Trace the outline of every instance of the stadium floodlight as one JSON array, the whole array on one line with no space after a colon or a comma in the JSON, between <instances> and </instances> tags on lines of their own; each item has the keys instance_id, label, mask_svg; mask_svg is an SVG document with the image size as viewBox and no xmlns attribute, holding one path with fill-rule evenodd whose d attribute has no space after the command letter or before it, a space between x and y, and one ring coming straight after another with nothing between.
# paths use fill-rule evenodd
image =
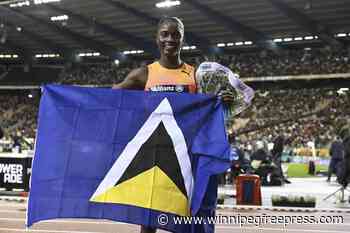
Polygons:
<instances>
[{"instance_id":1,"label":"stadium floodlight","mask_svg":"<svg viewBox=\"0 0 350 233\"><path fill-rule=\"evenodd\" d=\"M340 95L342 95L347 94L345 92L349 91L349 88L341 88L337 90L337 93Z\"/></svg>"},{"instance_id":2,"label":"stadium floodlight","mask_svg":"<svg viewBox=\"0 0 350 233\"><path fill-rule=\"evenodd\" d=\"M128 51L124 51L123 53L124 55L133 54L140 54L144 53L144 50L132 50Z\"/></svg>"},{"instance_id":3,"label":"stadium floodlight","mask_svg":"<svg viewBox=\"0 0 350 233\"><path fill-rule=\"evenodd\" d=\"M37 54L36 53L35 58L51 58L60 57L60 55L58 54Z\"/></svg>"},{"instance_id":4,"label":"stadium floodlight","mask_svg":"<svg viewBox=\"0 0 350 233\"><path fill-rule=\"evenodd\" d=\"M26 0L28 1L21 1L13 3L12 2L9 6L11 7L9 8L15 8L19 7L30 6L30 1Z\"/></svg>"},{"instance_id":5,"label":"stadium floodlight","mask_svg":"<svg viewBox=\"0 0 350 233\"><path fill-rule=\"evenodd\" d=\"M80 53L79 52L78 57L91 57L95 56L96 57L101 55L101 53L97 52L89 52L85 53ZM58 54L57 54L58 56L60 55Z\"/></svg>"},{"instance_id":6,"label":"stadium floodlight","mask_svg":"<svg viewBox=\"0 0 350 233\"><path fill-rule=\"evenodd\" d=\"M345 33L339 33L335 35L338 37L346 37L348 35Z\"/></svg>"},{"instance_id":7,"label":"stadium floodlight","mask_svg":"<svg viewBox=\"0 0 350 233\"><path fill-rule=\"evenodd\" d=\"M219 43L218 42L217 47L225 47L227 45L224 43Z\"/></svg>"},{"instance_id":8,"label":"stadium floodlight","mask_svg":"<svg viewBox=\"0 0 350 233\"><path fill-rule=\"evenodd\" d=\"M55 2L59 2L62 0L34 0L34 4L38 5L41 4L51 3Z\"/></svg>"},{"instance_id":9,"label":"stadium floodlight","mask_svg":"<svg viewBox=\"0 0 350 233\"><path fill-rule=\"evenodd\" d=\"M6 59L17 58L20 57L16 54L0 54L0 59Z\"/></svg>"},{"instance_id":10,"label":"stadium floodlight","mask_svg":"<svg viewBox=\"0 0 350 233\"><path fill-rule=\"evenodd\" d=\"M280 38L275 38L277 39L273 39L273 42L280 42L284 41Z\"/></svg>"},{"instance_id":11,"label":"stadium floodlight","mask_svg":"<svg viewBox=\"0 0 350 233\"><path fill-rule=\"evenodd\" d=\"M303 37L295 37L294 39L295 41L299 41L303 40Z\"/></svg>"},{"instance_id":12,"label":"stadium floodlight","mask_svg":"<svg viewBox=\"0 0 350 233\"><path fill-rule=\"evenodd\" d=\"M155 6L158 8L168 8L176 6L178 6L182 3L180 1L176 0L177 1L168 0L164 0L164 1L156 3Z\"/></svg>"},{"instance_id":13,"label":"stadium floodlight","mask_svg":"<svg viewBox=\"0 0 350 233\"><path fill-rule=\"evenodd\" d=\"M69 16L67 15L60 15L58 16L54 16L50 17L50 20L53 21L65 21L69 19Z\"/></svg>"},{"instance_id":14,"label":"stadium floodlight","mask_svg":"<svg viewBox=\"0 0 350 233\"><path fill-rule=\"evenodd\" d=\"M5 59L18 58L18 55L16 54L0 54L0 59Z\"/></svg>"}]
</instances>

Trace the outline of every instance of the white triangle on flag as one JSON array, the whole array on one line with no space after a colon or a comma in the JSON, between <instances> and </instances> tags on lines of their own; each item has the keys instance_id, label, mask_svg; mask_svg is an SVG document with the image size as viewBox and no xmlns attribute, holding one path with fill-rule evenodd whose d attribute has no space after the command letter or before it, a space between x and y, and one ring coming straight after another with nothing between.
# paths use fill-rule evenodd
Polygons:
<instances>
[{"instance_id":1,"label":"white triangle on flag","mask_svg":"<svg viewBox=\"0 0 350 233\"><path fill-rule=\"evenodd\" d=\"M194 181L191 167L191 163L185 138L174 117L172 108L167 98L164 98L155 110L151 114L132 140L128 143L118 158L108 172L90 199L91 200L107 191L114 186L120 179L130 164L133 160L144 143L146 143L161 122L162 122L173 143L175 152L179 163L181 172L184 180L186 190L188 197L189 207L192 199L193 185Z\"/></svg>"}]
</instances>

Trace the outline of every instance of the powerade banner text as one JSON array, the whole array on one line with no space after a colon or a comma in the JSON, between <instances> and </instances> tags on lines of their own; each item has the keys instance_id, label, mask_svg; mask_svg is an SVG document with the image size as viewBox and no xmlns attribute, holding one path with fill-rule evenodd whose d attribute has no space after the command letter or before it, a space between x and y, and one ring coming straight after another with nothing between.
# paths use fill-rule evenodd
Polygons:
<instances>
[{"instance_id":1,"label":"powerade banner text","mask_svg":"<svg viewBox=\"0 0 350 233\"><path fill-rule=\"evenodd\" d=\"M29 179L28 169L31 162L31 158L0 158L0 188L4 188L7 190L18 189L22 189L26 190L28 189Z\"/></svg>"}]
</instances>

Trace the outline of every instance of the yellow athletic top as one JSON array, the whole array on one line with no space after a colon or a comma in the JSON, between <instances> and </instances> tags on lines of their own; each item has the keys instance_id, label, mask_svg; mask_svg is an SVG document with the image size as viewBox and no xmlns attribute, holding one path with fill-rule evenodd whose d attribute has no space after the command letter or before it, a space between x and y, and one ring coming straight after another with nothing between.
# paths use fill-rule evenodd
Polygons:
<instances>
[{"instance_id":1,"label":"yellow athletic top","mask_svg":"<svg viewBox=\"0 0 350 233\"><path fill-rule=\"evenodd\" d=\"M196 93L197 90L195 78L195 68L185 63L181 67L177 69L168 69L160 65L158 61L148 65L148 76L145 88L146 91L171 92L179 92Z\"/></svg>"}]
</instances>

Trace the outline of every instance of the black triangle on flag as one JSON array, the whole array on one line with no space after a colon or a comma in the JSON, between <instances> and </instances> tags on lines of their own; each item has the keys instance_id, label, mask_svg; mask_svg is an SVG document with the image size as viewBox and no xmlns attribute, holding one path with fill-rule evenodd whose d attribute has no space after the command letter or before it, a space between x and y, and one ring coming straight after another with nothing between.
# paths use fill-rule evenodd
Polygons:
<instances>
[{"instance_id":1,"label":"black triangle on flag","mask_svg":"<svg viewBox=\"0 0 350 233\"><path fill-rule=\"evenodd\" d=\"M115 184L117 185L136 176L137 175L152 168L156 166L162 170L176 185L187 198L187 195L184 180L181 174L181 169L175 153L174 146L169 135L166 130L163 123L161 121L157 128L146 142L141 148L136 155L134 159L118 182Z\"/></svg>"}]
</instances>

